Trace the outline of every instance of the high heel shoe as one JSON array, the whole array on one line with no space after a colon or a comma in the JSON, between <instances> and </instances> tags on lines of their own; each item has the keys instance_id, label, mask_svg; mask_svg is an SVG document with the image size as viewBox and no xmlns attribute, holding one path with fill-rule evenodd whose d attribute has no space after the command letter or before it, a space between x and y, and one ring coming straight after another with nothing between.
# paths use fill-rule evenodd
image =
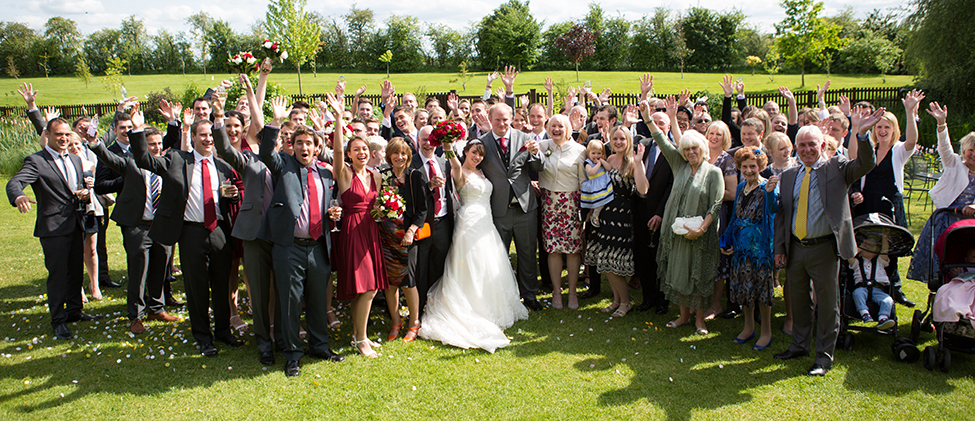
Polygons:
<instances>
[{"instance_id":1,"label":"high heel shoe","mask_svg":"<svg viewBox=\"0 0 975 421\"><path fill-rule=\"evenodd\" d=\"M249 325L241 319L239 315L234 315L230 320L232 327L240 333L244 333L248 329Z\"/></svg>"},{"instance_id":2,"label":"high heel shoe","mask_svg":"<svg viewBox=\"0 0 975 421\"><path fill-rule=\"evenodd\" d=\"M330 328L334 329L340 326L342 324L341 323L335 315L334 311L332 310L328 310L327 313L327 317L331 320L328 322Z\"/></svg>"},{"instance_id":3,"label":"high heel shoe","mask_svg":"<svg viewBox=\"0 0 975 421\"><path fill-rule=\"evenodd\" d=\"M418 325L416 326L407 328L408 331L406 335L404 336L403 341L407 343L413 342L416 338L418 334L418 329L422 326Z\"/></svg>"},{"instance_id":4,"label":"high heel shoe","mask_svg":"<svg viewBox=\"0 0 975 421\"><path fill-rule=\"evenodd\" d=\"M741 339L737 337L733 339L733 342L740 345L745 343L749 341L755 337L755 335L754 330L749 337L742 339Z\"/></svg>"},{"instance_id":5,"label":"high heel shoe","mask_svg":"<svg viewBox=\"0 0 975 421\"><path fill-rule=\"evenodd\" d=\"M357 348L362 355L368 358L377 358L378 354L376 351L371 349L370 341L368 338L361 341L357 341L353 340L352 342L353 346ZM365 344L370 347L369 352L364 352L362 348L358 346L361 344Z\"/></svg>"},{"instance_id":6,"label":"high heel shoe","mask_svg":"<svg viewBox=\"0 0 975 421\"><path fill-rule=\"evenodd\" d=\"M761 351L769 347L772 343L774 338L770 337L768 342L765 346L761 346L757 343L753 346L753 350L757 351Z\"/></svg>"},{"instance_id":7,"label":"high heel shoe","mask_svg":"<svg viewBox=\"0 0 975 421\"><path fill-rule=\"evenodd\" d=\"M552 307L555 309L559 310L563 309L563 305L562 300L561 291L555 291L557 292L553 292L552 301Z\"/></svg>"},{"instance_id":8,"label":"high heel shoe","mask_svg":"<svg viewBox=\"0 0 975 421\"><path fill-rule=\"evenodd\" d=\"M621 304L617 302L613 302L612 304L601 310L601 312L605 313L609 313L613 312L619 308Z\"/></svg>"},{"instance_id":9,"label":"high heel shoe","mask_svg":"<svg viewBox=\"0 0 975 421\"><path fill-rule=\"evenodd\" d=\"M401 329L403 325L403 324L402 320L399 324L393 326L388 335L387 340L388 341L392 341L396 339L399 335Z\"/></svg>"}]
</instances>

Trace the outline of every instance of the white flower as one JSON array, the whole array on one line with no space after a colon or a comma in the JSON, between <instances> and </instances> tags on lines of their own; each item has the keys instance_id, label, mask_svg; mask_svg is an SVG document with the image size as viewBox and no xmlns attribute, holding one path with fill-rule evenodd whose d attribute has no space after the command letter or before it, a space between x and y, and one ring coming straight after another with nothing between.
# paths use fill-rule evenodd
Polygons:
<instances>
[{"instance_id":1,"label":"white flower","mask_svg":"<svg viewBox=\"0 0 975 421\"><path fill-rule=\"evenodd\" d=\"M271 48L273 44L270 40L267 40L262 44L264 48Z\"/></svg>"},{"instance_id":2,"label":"white flower","mask_svg":"<svg viewBox=\"0 0 975 421\"><path fill-rule=\"evenodd\" d=\"M285 51L281 53L280 58L282 61L288 58L288 54L287 51Z\"/></svg>"}]
</instances>

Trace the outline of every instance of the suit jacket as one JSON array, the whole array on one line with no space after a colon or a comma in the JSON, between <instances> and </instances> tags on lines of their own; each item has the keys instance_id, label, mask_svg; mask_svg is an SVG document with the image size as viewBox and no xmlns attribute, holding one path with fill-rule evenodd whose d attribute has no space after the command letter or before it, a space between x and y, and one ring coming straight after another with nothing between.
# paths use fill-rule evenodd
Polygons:
<instances>
[{"instance_id":1,"label":"suit jacket","mask_svg":"<svg viewBox=\"0 0 975 421\"><path fill-rule=\"evenodd\" d=\"M124 180L122 174L124 171L120 172L107 165L100 165L96 168L94 189L97 194L102 194L119 193L123 190ZM125 153L117 142L113 142L106 150L117 156L123 156ZM99 142L100 145L104 145L104 142Z\"/></svg>"},{"instance_id":2,"label":"suit jacket","mask_svg":"<svg viewBox=\"0 0 975 421\"><path fill-rule=\"evenodd\" d=\"M422 172L408 167L405 171L406 173L406 183L405 188L400 189L400 193L404 200L406 206L404 211L403 218L405 228L409 228L410 225L422 226L424 222L427 222L428 213L428 199L429 193L428 185ZM393 169L390 167L380 171L384 179L393 176ZM448 195L448 205L451 199ZM432 201L432 196L429 200Z\"/></svg>"},{"instance_id":3,"label":"suit jacket","mask_svg":"<svg viewBox=\"0 0 975 421\"><path fill-rule=\"evenodd\" d=\"M111 152L111 148L107 148L100 142L91 148L101 163L99 167L99 172L104 168L118 174L123 174L119 177L122 187L117 199L117 203L110 218L120 226L133 227L141 225L146 204L147 184L142 171L138 166L132 154L126 153L121 155ZM139 137L139 142L145 142L145 131L129 132L130 138Z\"/></svg>"},{"instance_id":4,"label":"suit jacket","mask_svg":"<svg viewBox=\"0 0 975 421\"><path fill-rule=\"evenodd\" d=\"M130 137L130 150L139 168L151 171L162 177L163 181L159 204L149 234L150 238L164 245L174 245L180 238L184 222L184 215L189 193L189 180L196 164L194 153L185 151L171 149L160 157L150 156L144 136ZM215 156L210 156L219 178L211 181L219 184L222 180L229 179L233 182L239 178L227 163ZM230 199L221 196L213 198L219 202L220 212L223 218L218 224L228 233L230 232L229 204L240 199Z\"/></svg>"},{"instance_id":5,"label":"suit jacket","mask_svg":"<svg viewBox=\"0 0 975 421\"><path fill-rule=\"evenodd\" d=\"M244 186L243 200L231 235L242 240L253 241L259 237L259 231L263 228L264 212L263 204L265 189L265 172L267 168L258 155L250 151L239 151L231 145L226 133L225 126L213 131L214 145L217 154L239 173L243 180Z\"/></svg>"},{"instance_id":6,"label":"suit jacket","mask_svg":"<svg viewBox=\"0 0 975 421\"><path fill-rule=\"evenodd\" d=\"M860 151L856 160L850 160L837 153L823 165L815 170L819 189L825 211L825 216L836 238L836 244L840 257L844 259L852 258L856 253L856 246L847 194L850 185L873 169L875 165L875 153L870 140L866 138L858 139ZM789 255L793 233L794 188L801 165L786 170L780 178L781 182L780 193L781 206L775 217L775 254Z\"/></svg>"},{"instance_id":7,"label":"suit jacket","mask_svg":"<svg viewBox=\"0 0 975 421\"><path fill-rule=\"evenodd\" d=\"M673 185L673 172L670 167L669 163L662 153L658 153L654 165L649 174L649 187L645 197L643 209L646 212L642 216L646 221L654 216L658 216L662 217ZM648 138L640 141L648 150L653 139Z\"/></svg>"},{"instance_id":8,"label":"suit jacket","mask_svg":"<svg viewBox=\"0 0 975 421\"><path fill-rule=\"evenodd\" d=\"M484 174L493 184L493 189L491 197L492 211L495 216L503 215L508 207L512 193L525 213L529 212L538 208L538 202L532 190L530 174L522 168L512 168L517 164L528 167L535 172L541 172L545 163L536 155L528 154L526 158L519 160L514 159L529 139L525 133L517 130L509 130L508 146L509 168L505 167L501 157L500 148L495 139L492 131L481 137L481 141L485 145L486 153L480 167Z\"/></svg>"},{"instance_id":9,"label":"suit jacket","mask_svg":"<svg viewBox=\"0 0 975 421\"><path fill-rule=\"evenodd\" d=\"M419 183L419 188L414 190L418 196L416 211L418 216L422 217L421 221L433 224L435 217L435 207L433 190L428 187L430 182L429 171L425 158L420 155L414 155L410 166L413 170L413 175L417 178L411 178L411 182L415 183ZM433 158L437 161L439 174L445 179L444 192L446 199L447 212L445 218L453 219L453 214L452 210L455 206L454 189L451 172L452 168L451 163L439 155ZM422 200L423 204L419 204Z\"/></svg>"},{"instance_id":10,"label":"suit jacket","mask_svg":"<svg viewBox=\"0 0 975 421\"><path fill-rule=\"evenodd\" d=\"M267 167L275 178L275 190L265 216L263 226L257 237L285 247L290 247L294 241L294 230L307 187L307 170L292 155L274 152L279 129L265 126L259 154L261 160ZM335 191L335 184L331 171L320 165L316 165L320 177L325 187L320 204L323 221L320 239L325 242L326 250L325 257L329 258L332 245L328 225L323 218L327 218L327 210Z\"/></svg>"},{"instance_id":11,"label":"suit jacket","mask_svg":"<svg viewBox=\"0 0 975 421\"><path fill-rule=\"evenodd\" d=\"M37 202L36 207L37 216L33 236L42 238L67 235L78 229L82 229L82 219L78 208L79 202L69 187L68 183L57 166L54 159L46 148L25 158L22 168L11 178L6 187L9 202L14 206L16 198L25 194L23 190L27 185L31 185ZM81 159L70 153L69 158L73 165L78 183L83 183Z\"/></svg>"}]
</instances>

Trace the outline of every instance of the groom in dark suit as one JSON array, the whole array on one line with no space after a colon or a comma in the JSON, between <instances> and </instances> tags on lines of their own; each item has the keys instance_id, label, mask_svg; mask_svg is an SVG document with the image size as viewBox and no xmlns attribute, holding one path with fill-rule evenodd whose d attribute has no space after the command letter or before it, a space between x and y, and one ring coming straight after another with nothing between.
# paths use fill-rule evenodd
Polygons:
<instances>
[{"instance_id":1,"label":"groom in dark suit","mask_svg":"<svg viewBox=\"0 0 975 421\"><path fill-rule=\"evenodd\" d=\"M37 203L37 217L33 236L40 239L49 276L46 283L49 309L56 339L70 339L74 337L66 325L71 322L93 320L100 318L82 313L83 247L83 234L82 221L79 205L83 202L91 199L90 190L85 188L80 157L65 152L72 132L69 122L56 117L47 123L47 144L44 149L25 158L22 168L7 184L6 189L9 202L23 214L31 210L31 203ZM37 202L27 197L23 190L27 185L32 186Z\"/></svg>"},{"instance_id":2,"label":"groom in dark suit","mask_svg":"<svg viewBox=\"0 0 975 421\"><path fill-rule=\"evenodd\" d=\"M640 142L645 147L644 160L649 187L645 198L633 201L635 270L640 279L643 301L636 309L645 312L655 305L657 314L667 314L669 303L660 289L660 285L657 275L657 266L656 255L658 248L662 217L673 185L673 173L668 162L660 152L644 121L637 123L636 131L647 135ZM654 113L662 114L648 124L653 124L657 121L669 121L665 113ZM657 126L666 134L670 134L670 124Z\"/></svg>"},{"instance_id":3,"label":"groom in dark suit","mask_svg":"<svg viewBox=\"0 0 975 421\"><path fill-rule=\"evenodd\" d=\"M518 130L510 130L512 110L507 104L496 104L488 111L492 128L490 132L481 137L486 153L480 168L493 185L491 204L494 222L507 251L514 238L517 255L517 278L521 297L528 308L535 311L543 309L535 297L538 291L536 248L538 243L536 238L538 202L531 188L531 181L528 169L539 172L543 169L543 162L538 155L538 144L524 133ZM526 159L515 160L518 152L526 151L529 155Z\"/></svg>"},{"instance_id":4,"label":"groom in dark suit","mask_svg":"<svg viewBox=\"0 0 975 421\"><path fill-rule=\"evenodd\" d=\"M447 160L435 154L436 147L429 143L429 136L433 129L432 125L420 129L419 136L420 153L412 156L410 167L420 173L425 184L424 197L415 199L424 201L424 206L420 207L426 215L425 222L431 226L431 236L416 241L409 249L408 261L410 272L416 281L419 298L419 307L422 314L426 303L429 289L440 279L444 272L446 257L451 245L454 225L453 212L453 183L447 181L451 179L451 166Z\"/></svg>"}]
</instances>

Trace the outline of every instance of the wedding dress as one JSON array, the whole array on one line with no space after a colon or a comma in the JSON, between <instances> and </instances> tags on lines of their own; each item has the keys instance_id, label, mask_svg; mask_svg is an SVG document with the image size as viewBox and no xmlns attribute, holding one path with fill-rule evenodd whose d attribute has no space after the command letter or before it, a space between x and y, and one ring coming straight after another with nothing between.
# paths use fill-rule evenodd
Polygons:
<instances>
[{"instance_id":1,"label":"wedding dress","mask_svg":"<svg viewBox=\"0 0 975 421\"><path fill-rule=\"evenodd\" d=\"M492 353L498 348L506 346L510 341L502 330L512 326L515 321L528 319L528 311L521 303L517 284L512 271L508 255L494 226L490 203L493 184L478 172L465 173L467 183L459 189L462 206L457 212L452 244L446 259L444 275L429 291L427 307L422 320L419 337L462 348L480 348Z\"/></svg>"}]
</instances>

